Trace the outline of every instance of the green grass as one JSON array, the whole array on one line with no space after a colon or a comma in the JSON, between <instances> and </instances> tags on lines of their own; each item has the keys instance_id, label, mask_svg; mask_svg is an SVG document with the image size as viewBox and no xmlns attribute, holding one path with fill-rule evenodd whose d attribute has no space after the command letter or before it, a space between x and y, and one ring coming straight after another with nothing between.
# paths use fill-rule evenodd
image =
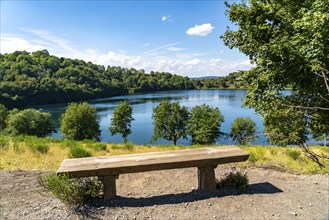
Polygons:
<instances>
[{"instance_id":1,"label":"green grass","mask_svg":"<svg viewBox=\"0 0 329 220\"><path fill-rule=\"evenodd\" d=\"M103 193L103 185L101 181L99 181L97 177L85 178L71 178L67 175L63 175L49 174L51 175L39 176L38 180L39 184L45 188L50 190L54 196L58 198L63 202L67 204L77 204L85 202L92 199L102 197Z\"/></svg>"},{"instance_id":2,"label":"green grass","mask_svg":"<svg viewBox=\"0 0 329 220\"><path fill-rule=\"evenodd\" d=\"M65 140L61 141L49 138L42 138L23 136L12 137L0 135L0 169L13 170L21 169L24 170L57 170L62 161L66 158L74 157L99 156L104 156L163 151L174 150L191 149L205 147L221 147L214 145L204 146L200 145L186 146L163 145L155 146L147 146L133 145L132 143L122 144L108 144L88 140L80 141ZM260 146L246 146L241 148L250 154L248 161L234 164L240 167L256 166L259 167L270 167L279 170L284 170L291 173L308 174L324 174L329 173L329 160L321 159L325 166L322 170L318 165L306 157L303 151L299 148L293 148L289 147L285 148L280 147ZM311 147L310 149L320 155L325 155L329 158L329 147Z\"/></svg>"},{"instance_id":3,"label":"green grass","mask_svg":"<svg viewBox=\"0 0 329 220\"><path fill-rule=\"evenodd\" d=\"M90 157L92 156L91 152L90 152L79 146L75 146L70 149L69 157L72 158L77 158Z\"/></svg>"}]
</instances>

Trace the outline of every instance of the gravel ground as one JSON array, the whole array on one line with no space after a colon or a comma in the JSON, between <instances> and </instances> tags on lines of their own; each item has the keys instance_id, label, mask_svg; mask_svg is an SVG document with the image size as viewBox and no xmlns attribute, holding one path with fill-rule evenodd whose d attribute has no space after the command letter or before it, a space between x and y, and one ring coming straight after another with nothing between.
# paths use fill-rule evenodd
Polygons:
<instances>
[{"instance_id":1,"label":"gravel ground","mask_svg":"<svg viewBox=\"0 0 329 220\"><path fill-rule=\"evenodd\" d=\"M121 175L117 182L117 190L118 198L112 201L103 202L99 200L75 207L68 207L52 196L52 194L37 184L37 176L41 171L0 171L0 219L329 219L329 175L295 175L273 170L252 167L246 169L250 182L250 187L245 193L239 194L232 190L220 190L216 193L200 193L196 190L197 186L197 168L158 171L142 173ZM216 176L220 177L234 168L220 165L216 170Z\"/></svg>"}]
</instances>

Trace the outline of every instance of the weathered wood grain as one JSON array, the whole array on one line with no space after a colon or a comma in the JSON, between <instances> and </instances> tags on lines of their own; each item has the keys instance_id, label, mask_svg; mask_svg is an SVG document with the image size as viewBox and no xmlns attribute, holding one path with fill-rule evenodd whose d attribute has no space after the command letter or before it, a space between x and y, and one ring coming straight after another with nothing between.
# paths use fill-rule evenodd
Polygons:
<instances>
[{"instance_id":1,"label":"weathered wood grain","mask_svg":"<svg viewBox=\"0 0 329 220\"><path fill-rule=\"evenodd\" d=\"M138 154L134 154L115 156L104 156L83 158L71 159L65 159L62 163L56 173L67 173L73 177L105 176L113 176L126 173L131 173L158 170L183 168L194 167L215 167L219 164L244 161L248 159L249 154L235 146L222 146L218 147L193 149L174 151L157 152Z\"/></svg>"}]
</instances>

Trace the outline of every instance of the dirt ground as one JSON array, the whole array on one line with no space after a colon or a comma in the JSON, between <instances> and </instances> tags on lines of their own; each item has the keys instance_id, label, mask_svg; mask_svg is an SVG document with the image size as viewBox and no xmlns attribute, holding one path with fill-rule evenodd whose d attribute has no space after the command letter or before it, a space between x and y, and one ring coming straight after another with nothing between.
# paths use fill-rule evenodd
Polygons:
<instances>
[{"instance_id":1,"label":"dirt ground","mask_svg":"<svg viewBox=\"0 0 329 220\"><path fill-rule=\"evenodd\" d=\"M102 199L74 207L67 207L57 199L53 197L51 193L43 189L37 182L38 171L0 171L0 219L329 219L329 175L295 175L268 169L256 168L246 168L250 182L250 187L245 193L239 194L233 190L220 190L216 193L201 193L197 191L197 168L190 168L121 175L117 181L117 190L118 198L112 201L103 202ZM234 168L219 166L216 170L216 177L220 177Z\"/></svg>"}]
</instances>

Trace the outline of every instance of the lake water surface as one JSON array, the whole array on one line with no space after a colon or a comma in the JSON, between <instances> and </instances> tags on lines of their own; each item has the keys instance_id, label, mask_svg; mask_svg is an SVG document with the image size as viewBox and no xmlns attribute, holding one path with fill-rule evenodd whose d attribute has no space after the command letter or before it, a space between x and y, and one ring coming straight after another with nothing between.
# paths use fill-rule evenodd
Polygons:
<instances>
[{"instance_id":1,"label":"lake water surface","mask_svg":"<svg viewBox=\"0 0 329 220\"><path fill-rule=\"evenodd\" d=\"M125 100L133 107L133 118L135 119L132 123L132 132L128 137L128 141L132 142L135 144L150 144L150 140L153 134L152 113L153 108L157 106L162 100L179 101L181 105L185 106L190 109L197 105L200 105L204 103L210 106L219 108L224 116L225 121L221 126L221 131L227 133L230 131L230 125L236 117L250 117L257 123L257 134L259 134L259 138L252 143L267 145L267 140L263 134L263 125L261 117L255 114L253 109L242 107L243 100L246 94L246 90L188 90L186 91L170 91L120 96L108 98L98 99L88 101L90 105L96 107L98 113L100 117L101 141L115 143L121 143L122 139L120 135L111 136L110 132L107 130L110 124L113 111L117 106L120 101ZM56 126L57 133L53 133L51 137L61 138L61 133L59 130L59 125L60 115L64 112L67 107L67 104L56 104L52 105L33 106L36 108L40 108L46 112L50 112L53 116L53 120ZM234 144L229 138L220 138L216 143L225 144ZM190 144L190 140L186 140L180 139L177 143L185 145ZM165 144L172 143L165 140L159 140L153 144Z\"/></svg>"}]
</instances>

